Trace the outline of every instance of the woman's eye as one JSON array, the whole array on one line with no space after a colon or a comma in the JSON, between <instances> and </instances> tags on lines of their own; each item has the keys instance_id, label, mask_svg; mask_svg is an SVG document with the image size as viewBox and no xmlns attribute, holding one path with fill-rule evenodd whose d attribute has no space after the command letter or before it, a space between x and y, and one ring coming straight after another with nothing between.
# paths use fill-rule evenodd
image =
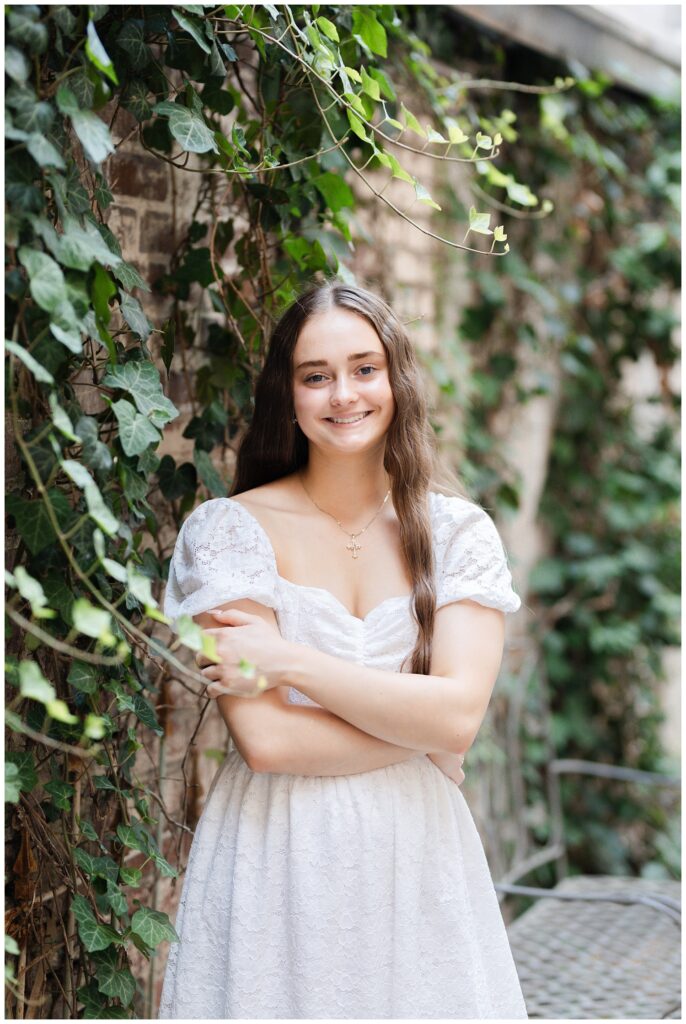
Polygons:
<instances>
[{"instance_id":1,"label":"woman's eye","mask_svg":"<svg viewBox=\"0 0 686 1024\"><path fill-rule=\"evenodd\" d=\"M305 383L312 383L310 382L318 383L317 378L323 378L325 375L318 373L305 378ZM362 373L363 370L370 370L375 372L377 368L372 365L368 365L361 368L359 372ZM362 374L365 376L369 376L372 374Z\"/></svg>"}]
</instances>

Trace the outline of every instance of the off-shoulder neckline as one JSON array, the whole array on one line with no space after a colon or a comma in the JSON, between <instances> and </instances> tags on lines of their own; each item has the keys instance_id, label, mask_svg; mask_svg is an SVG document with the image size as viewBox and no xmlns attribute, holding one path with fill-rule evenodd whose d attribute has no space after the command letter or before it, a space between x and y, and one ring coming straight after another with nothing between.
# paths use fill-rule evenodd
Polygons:
<instances>
[{"instance_id":1,"label":"off-shoulder neckline","mask_svg":"<svg viewBox=\"0 0 686 1024\"><path fill-rule=\"evenodd\" d=\"M354 615L338 597L326 588L298 584L280 575L278 571L275 550L268 534L258 519L241 503L230 497L225 497L217 500L229 502L240 509L256 527L266 546L272 560L274 574L279 582L297 590L313 592L323 594L333 602L350 618L360 623L364 624L381 609L392 603L403 602L409 602L413 594L392 595L373 607L364 617ZM435 496L441 492L429 491L429 506L433 529L433 516L435 508ZM448 497L443 494L439 497Z\"/></svg>"}]
</instances>

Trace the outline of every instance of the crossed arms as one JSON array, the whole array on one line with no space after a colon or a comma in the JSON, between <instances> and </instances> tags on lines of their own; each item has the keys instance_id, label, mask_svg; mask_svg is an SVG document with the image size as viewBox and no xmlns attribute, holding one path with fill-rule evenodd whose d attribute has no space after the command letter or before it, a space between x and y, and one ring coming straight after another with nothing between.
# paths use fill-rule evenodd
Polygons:
<instances>
[{"instance_id":1,"label":"crossed arms","mask_svg":"<svg viewBox=\"0 0 686 1024\"><path fill-rule=\"evenodd\" d=\"M241 755L254 771L306 775L342 775L369 771L428 754L444 772L459 781L461 758L473 743L483 719L501 663L504 639L504 613L467 600L445 606L437 611L433 640L431 672L428 676L371 669L297 644L298 656L285 683L254 698L223 695L217 698L218 708ZM247 599L228 603L220 607L237 608L259 616L278 633L275 614L270 608ZM290 684L319 703L322 708L287 703ZM194 618L203 628L216 627L216 620L205 612Z\"/></svg>"}]
</instances>

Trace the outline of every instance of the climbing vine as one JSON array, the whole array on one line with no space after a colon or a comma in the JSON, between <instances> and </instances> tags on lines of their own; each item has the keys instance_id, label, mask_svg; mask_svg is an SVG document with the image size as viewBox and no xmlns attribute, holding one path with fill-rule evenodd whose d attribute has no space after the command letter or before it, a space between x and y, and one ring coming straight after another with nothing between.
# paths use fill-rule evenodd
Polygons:
<instances>
[{"instance_id":1,"label":"climbing vine","mask_svg":"<svg viewBox=\"0 0 686 1024\"><path fill-rule=\"evenodd\" d=\"M173 643L157 601L169 566L165 523L176 529L198 498L227 493L223 459L250 417L250 396L273 314L316 274L348 275L357 199L351 180L417 230L432 233L412 216L413 204L439 206L422 182L402 165L406 154L422 153L447 164L479 165L511 209L539 204L514 172L492 179L504 134L483 129L467 89L433 69L429 48L391 6L111 6L22 5L6 7L7 399L15 454L6 506L10 523L6 613L9 621L6 792L10 810L10 904L7 927L9 1015L109 1018L154 1014L152 981L141 992L130 968L132 951L150 960L175 933L167 915L156 907L149 880L177 876L160 843L162 825L189 829L173 819L157 786L142 782L135 761L152 736L164 750L169 675L199 697L205 680L188 666L180 648L213 653L208 639L190 619L181 620ZM152 323L145 309L150 288L107 225L113 198L109 158L130 142L200 181L193 220L155 289L169 311L162 323ZM164 430L180 413L164 391L173 362L188 379L195 341L192 314L201 297L213 319L204 339L209 355L190 387L194 412L183 434L193 442L192 463L156 454ZM503 225L475 205L465 212L463 242L435 236L445 246L501 257L509 250ZM383 177L406 184L407 202L403 209L384 195ZM552 96L569 88L563 79L545 87ZM134 126L120 131L123 111Z\"/></svg>"}]
</instances>

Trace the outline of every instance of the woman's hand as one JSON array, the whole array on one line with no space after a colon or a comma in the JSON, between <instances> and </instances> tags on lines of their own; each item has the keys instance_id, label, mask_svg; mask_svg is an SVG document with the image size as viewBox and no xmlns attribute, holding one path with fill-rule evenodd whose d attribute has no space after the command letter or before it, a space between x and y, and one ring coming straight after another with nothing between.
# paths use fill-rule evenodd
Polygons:
<instances>
[{"instance_id":1,"label":"woman's hand","mask_svg":"<svg viewBox=\"0 0 686 1024\"><path fill-rule=\"evenodd\" d=\"M441 752L427 755L441 771L459 785L465 780L465 774L462 767L464 759L464 755L458 754L445 753Z\"/></svg>"},{"instance_id":2,"label":"woman's hand","mask_svg":"<svg viewBox=\"0 0 686 1024\"><path fill-rule=\"evenodd\" d=\"M291 662L290 654L292 645L286 640L260 616L236 609L213 609L208 612L218 624L216 628L204 628L203 632L214 637L217 654L221 660L220 664L213 663L201 653L196 654L196 662L209 683L206 695L214 698L226 693L238 696L257 696L263 691L283 684ZM250 675L240 669L243 662L255 668Z\"/></svg>"}]
</instances>

